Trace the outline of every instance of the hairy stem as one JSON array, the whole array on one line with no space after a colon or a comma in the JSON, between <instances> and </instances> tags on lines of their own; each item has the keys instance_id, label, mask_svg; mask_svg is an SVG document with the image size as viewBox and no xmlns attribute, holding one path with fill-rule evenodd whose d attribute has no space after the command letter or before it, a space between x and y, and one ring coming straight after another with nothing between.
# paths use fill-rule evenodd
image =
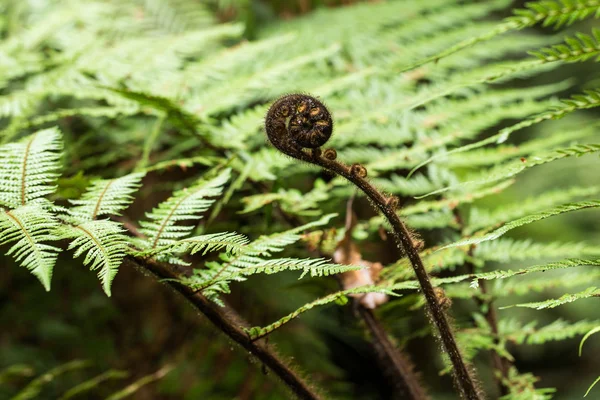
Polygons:
<instances>
[{"instance_id":1,"label":"hairy stem","mask_svg":"<svg viewBox=\"0 0 600 400\"><path fill-rule=\"evenodd\" d=\"M129 256L125 258L125 263L143 270L151 272L158 278L174 289L187 299L195 308L201 312L221 331L256 357L288 386L293 393L300 399L317 400L321 398L311 386L295 371L277 355L262 341L252 341L242 327L246 325L232 310L218 306L200 294L178 281L180 277L178 273L174 272L173 267L148 259L137 258Z\"/></svg>"},{"instance_id":2,"label":"hairy stem","mask_svg":"<svg viewBox=\"0 0 600 400\"><path fill-rule=\"evenodd\" d=\"M283 153L296 159L314 164L343 177L362 190L382 213L391 225L396 242L405 252L413 268L427 303L429 314L435 325L444 348L452 364L456 386L462 398L469 400L477 400L482 399L475 380L461 354L448 319L442 306L439 302L418 251L418 246L414 243L409 231L396 213L398 199L394 197L387 198L366 180L367 170L363 165L354 164L349 167L336 161L337 155L335 149L320 150L333 133L333 120L330 113L321 101L309 95L303 94L289 94L275 101L267 113L265 120L265 131L271 143Z\"/></svg>"},{"instance_id":3,"label":"hairy stem","mask_svg":"<svg viewBox=\"0 0 600 400\"><path fill-rule=\"evenodd\" d=\"M347 166L341 163L322 156L317 150L309 154L304 151L299 151L297 155L303 160L320 166L345 178L362 190L382 213L386 218L392 227L397 244L404 250L413 268L428 306L429 313L439 333L440 340L452 363L456 385L462 397L469 400L479 400L481 397L474 377L463 359L444 309L440 304L415 244L408 229L400 219L394 207L397 203L391 202L365 179L366 174L357 173L357 168Z\"/></svg>"}]
</instances>

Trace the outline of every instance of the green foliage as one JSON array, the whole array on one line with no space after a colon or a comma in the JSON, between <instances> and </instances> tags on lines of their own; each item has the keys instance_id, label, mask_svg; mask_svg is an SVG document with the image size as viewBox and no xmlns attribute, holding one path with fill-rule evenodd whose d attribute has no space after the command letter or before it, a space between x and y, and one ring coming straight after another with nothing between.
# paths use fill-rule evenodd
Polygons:
<instances>
[{"instance_id":1,"label":"green foliage","mask_svg":"<svg viewBox=\"0 0 600 400\"><path fill-rule=\"evenodd\" d=\"M558 344L591 331L599 322L585 310L572 314L559 305L598 296L600 246L593 219L599 203L597 182L598 124L595 120L600 99L593 68L600 58L599 31L578 22L600 17L598 0L546 0L529 2L499 22L496 12L510 12L510 1L381 1L318 11L299 18L249 27L257 2L236 2L235 9L248 14L233 18L247 23L218 23L209 5L187 0L60 2L7 0L0 8L0 238L3 253L33 273L49 291L53 271L66 252L98 274L102 289L110 297L116 275L125 258L163 263L182 274L178 281L221 305L231 300L251 322L247 332L253 339L266 336L292 321L280 336L284 349L325 345L315 332L327 332L333 341L346 343L346 329L321 308L338 302L340 314L350 312L345 300L376 291L390 295L390 302L377 311L392 339L412 345L411 339L429 331L417 317L423 304L409 263L386 243L384 218L371 212L367 201L347 182L285 157L266 145L262 125L270 102L289 92L310 92L325 101L335 120L335 134L326 146L335 148L341 162L363 164L373 185L400 198L398 213L426 244L420 253L434 282L454 304L457 331L467 357L479 368L486 361L479 353L491 351L519 364L520 346ZM344 229L342 214L352 196L357 219L352 238L363 260L388 263L374 283L350 289L333 289L326 281L290 284L298 276L324 277L362 268L330 262ZM500 378L508 394L502 399L550 399L554 389L536 387L539 378L512 365ZM80 396L124 375L108 371L74 387L63 398ZM168 371L164 369L112 394L114 399L126 397ZM326 382L343 381L337 370L313 374ZM489 326L488 311L510 307L510 311L498 311L497 332ZM542 28L571 28L562 41ZM308 361L303 367L334 364L323 356ZM43 382L39 381L24 392L25 399L38 394ZM351 389L335 387L337 397L348 397ZM0 373L0 378L21 374L17 369ZM233 3L221 2L220 13ZM245 40L251 27L254 40Z\"/></svg>"}]
</instances>

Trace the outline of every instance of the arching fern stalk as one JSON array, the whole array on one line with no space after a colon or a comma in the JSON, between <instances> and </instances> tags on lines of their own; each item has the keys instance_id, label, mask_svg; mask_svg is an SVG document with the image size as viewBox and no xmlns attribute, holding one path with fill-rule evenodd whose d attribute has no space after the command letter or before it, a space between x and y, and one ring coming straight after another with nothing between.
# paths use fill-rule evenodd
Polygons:
<instances>
[{"instance_id":1,"label":"arching fern stalk","mask_svg":"<svg viewBox=\"0 0 600 400\"><path fill-rule=\"evenodd\" d=\"M440 336L440 340L452 363L456 385L462 398L473 400L480 399L481 397L475 378L462 356L444 309L437 296L419 253L420 247L396 212L399 200L395 197L386 197L368 182L366 168L359 164L348 166L336 161L336 152L333 148L323 151L319 148L327 143L333 131L333 123L330 113L320 101L308 95L292 94L284 97L275 102L268 111L265 124L267 136L272 144L283 153L296 159L314 164L333 172L349 180L366 194L383 214L392 227L396 241L407 254L427 303L429 313Z\"/></svg>"}]
</instances>

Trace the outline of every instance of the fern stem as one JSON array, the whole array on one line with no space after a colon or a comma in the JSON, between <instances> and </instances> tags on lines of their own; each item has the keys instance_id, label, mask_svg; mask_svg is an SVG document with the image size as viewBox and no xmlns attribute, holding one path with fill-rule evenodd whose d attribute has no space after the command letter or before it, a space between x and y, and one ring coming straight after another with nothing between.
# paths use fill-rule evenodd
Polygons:
<instances>
[{"instance_id":1,"label":"fern stem","mask_svg":"<svg viewBox=\"0 0 600 400\"><path fill-rule=\"evenodd\" d=\"M303 94L290 94L279 99L270 107L265 120L265 131L271 143L281 152L296 159L316 165L343 177L363 191L381 212L391 225L396 242L405 252L412 266L427 303L430 316L437 330L444 349L452 363L456 386L462 398L468 400L478 400L482 398L473 375L462 356L445 312L438 299L420 256L418 246L413 241L411 234L396 212L398 199L394 197L387 198L367 181L367 168L358 164L348 166L336 161L337 154L334 149L328 149L323 152L321 148L329 139L333 130L333 121L331 115L322 102L311 96Z\"/></svg>"},{"instance_id":2,"label":"fern stem","mask_svg":"<svg viewBox=\"0 0 600 400\"><path fill-rule=\"evenodd\" d=\"M231 309L218 306L186 285L178 281L180 277L178 273L174 272L172 266L163 264L149 259L144 259L126 256L125 263L142 270L151 272L158 278L174 289L187 299L195 308L201 312L221 331L256 357L286 384L299 399L314 400L321 399L314 388L309 385L295 370L262 342L252 340L242 328L246 324Z\"/></svg>"},{"instance_id":3,"label":"fern stem","mask_svg":"<svg viewBox=\"0 0 600 400\"><path fill-rule=\"evenodd\" d=\"M382 213L388 221L392 227L397 244L404 250L412 266L428 306L429 313L439 333L440 340L452 363L456 385L462 397L469 400L479 400L481 397L474 377L463 359L446 314L439 302L420 255L408 229L400 219L395 209L382 194L363 177L356 173L352 173L352 169L334 160L330 160L324 157L309 156L306 152L301 153L305 155L304 160L320 166L345 178L362 190Z\"/></svg>"}]
</instances>

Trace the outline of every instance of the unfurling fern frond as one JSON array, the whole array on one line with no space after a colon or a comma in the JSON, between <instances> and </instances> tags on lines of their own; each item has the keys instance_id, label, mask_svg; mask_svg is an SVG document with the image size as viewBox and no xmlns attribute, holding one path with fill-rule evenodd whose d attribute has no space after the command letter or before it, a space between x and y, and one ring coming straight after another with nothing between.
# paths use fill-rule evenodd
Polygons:
<instances>
[{"instance_id":1,"label":"unfurling fern frond","mask_svg":"<svg viewBox=\"0 0 600 400\"><path fill-rule=\"evenodd\" d=\"M144 247L155 248L174 244L177 240L189 235L194 226L189 225L176 225L177 222L195 220L202 218L200 214L206 211L215 200L209 198L219 196L222 192L223 187L230 178L230 169L225 169L217 176L208 180L202 179L193 186L177 191L168 199L160 204L145 216L149 219L140 222L142 233L147 236Z\"/></svg>"},{"instance_id":2,"label":"unfurling fern frond","mask_svg":"<svg viewBox=\"0 0 600 400\"><path fill-rule=\"evenodd\" d=\"M58 177L60 153L62 149L62 140L60 132L55 127L36 132L19 142L6 144L0 147L0 204L10 208L14 208L25 205L32 201L38 200L55 191L54 181Z\"/></svg>"},{"instance_id":3,"label":"unfurling fern frond","mask_svg":"<svg viewBox=\"0 0 600 400\"><path fill-rule=\"evenodd\" d=\"M41 282L46 290L50 291L52 272L60 249L45 242L57 240L55 232L60 225L53 214L49 210L50 204L40 202L19 207L13 210L6 210L0 214L0 245L14 243L6 254L13 256L18 263L31 271Z\"/></svg>"},{"instance_id":4,"label":"unfurling fern frond","mask_svg":"<svg viewBox=\"0 0 600 400\"><path fill-rule=\"evenodd\" d=\"M109 297L111 294L111 284L125 255L129 245L128 239L119 223L107 220L100 220L98 221L88 221L76 226L64 226L56 233L62 238L72 239L69 245L69 250L76 249L73 257L78 257L87 252L83 262L84 264L89 266L91 270L98 270L98 276L102 284L103 289Z\"/></svg>"}]
</instances>

